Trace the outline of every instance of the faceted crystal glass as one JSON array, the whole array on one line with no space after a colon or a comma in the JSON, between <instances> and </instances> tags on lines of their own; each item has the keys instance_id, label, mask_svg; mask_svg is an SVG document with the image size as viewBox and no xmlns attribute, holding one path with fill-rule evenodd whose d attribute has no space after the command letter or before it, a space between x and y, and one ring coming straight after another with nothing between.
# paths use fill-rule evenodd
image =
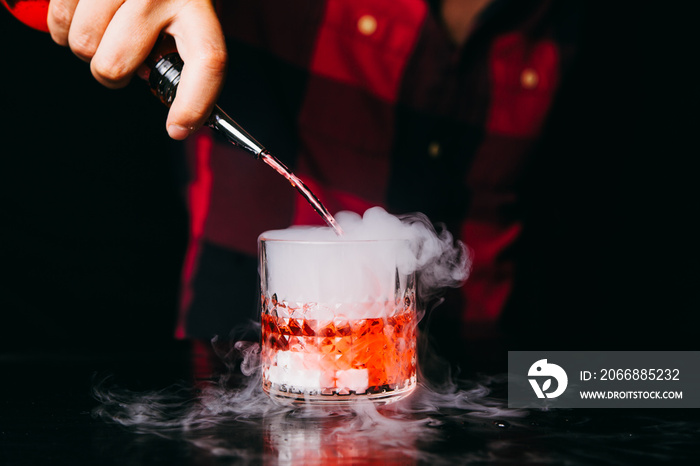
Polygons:
<instances>
[{"instance_id":1,"label":"faceted crystal glass","mask_svg":"<svg viewBox=\"0 0 700 466\"><path fill-rule=\"evenodd\" d=\"M346 403L361 399L384 403L395 401L409 394L416 386L416 307L414 274L402 271L401 258L409 245L403 240L343 241L305 241L277 239L269 231L259 237L259 264L261 284L262 370L263 389L274 398L313 403Z\"/></svg>"}]
</instances>

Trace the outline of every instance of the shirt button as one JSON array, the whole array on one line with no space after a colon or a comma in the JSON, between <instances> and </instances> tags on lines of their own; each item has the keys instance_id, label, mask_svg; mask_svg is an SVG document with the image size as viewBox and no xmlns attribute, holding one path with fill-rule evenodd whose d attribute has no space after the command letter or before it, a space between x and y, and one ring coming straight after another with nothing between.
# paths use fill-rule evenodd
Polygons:
<instances>
[{"instance_id":1,"label":"shirt button","mask_svg":"<svg viewBox=\"0 0 700 466\"><path fill-rule=\"evenodd\" d=\"M428 147L427 151L428 155L432 158L438 158L440 155L441 151L441 147L439 143L439 142L434 141L429 144Z\"/></svg>"},{"instance_id":2,"label":"shirt button","mask_svg":"<svg viewBox=\"0 0 700 466\"><path fill-rule=\"evenodd\" d=\"M364 15L359 18L357 23L357 27L360 33L366 36L370 36L376 31L377 27L377 21L375 17L371 15Z\"/></svg>"},{"instance_id":3,"label":"shirt button","mask_svg":"<svg viewBox=\"0 0 700 466\"><path fill-rule=\"evenodd\" d=\"M533 89L537 87L539 80L538 73L534 69L530 68L525 68L521 73L520 77L520 81L523 88L528 89Z\"/></svg>"}]
</instances>

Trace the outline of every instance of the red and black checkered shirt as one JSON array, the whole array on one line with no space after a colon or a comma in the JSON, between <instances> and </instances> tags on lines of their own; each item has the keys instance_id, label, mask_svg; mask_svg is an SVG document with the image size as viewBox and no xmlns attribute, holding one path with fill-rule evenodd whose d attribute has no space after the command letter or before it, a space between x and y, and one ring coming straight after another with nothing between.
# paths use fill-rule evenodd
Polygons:
<instances>
[{"instance_id":1,"label":"red and black checkered shirt","mask_svg":"<svg viewBox=\"0 0 700 466\"><path fill-rule=\"evenodd\" d=\"M347 209L361 213L371 206L382 206L392 213L423 212L434 222L444 223L473 253L473 271L465 286L454 296L463 322L495 321L511 296L516 265L514 252L524 226L519 201L522 181L575 51L577 16L575 2L495 0L480 16L463 47L455 45L440 20L437 8L422 0L299 0L292 2L261 0L253 2L221 1L220 17L228 40L230 67L219 105L307 183L332 213ZM226 334L239 322L255 318L257 297L256 240L261 232L297 224L322 224L322 220L278 173L208 131L202 131L188 142L190 239L183 272L184 291L177 337L208 338L215 334Z\"/></svg>"}]
</instances>

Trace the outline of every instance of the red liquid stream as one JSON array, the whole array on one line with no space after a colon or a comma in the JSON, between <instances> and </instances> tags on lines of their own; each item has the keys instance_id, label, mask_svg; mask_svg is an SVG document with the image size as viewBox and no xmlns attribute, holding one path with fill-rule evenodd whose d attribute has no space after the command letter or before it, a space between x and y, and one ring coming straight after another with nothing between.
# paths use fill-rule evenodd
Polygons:
<instances>
[{"instance_id":1,"label":"red liquid stream","mask_svg":"<svg viewBox=\"0 0 700 466\"><path fill-rule=\"evenodd\" d=\"M28 26L44 32L49 32L47 24L47 20L49 0L0 0L10 13L23 23Z\"/></svg>"},{"instance_id":2,"label":"red liquid stream","mask_svg":"<svg viewBox=\"0 0 700 466\"><path fill-rule=\"evenodd\" d=\"M334 218L320 201L304 183L295 175L281 162L276 158L267 152L263 152L259 155L263 161L287 179L290 183L309 203L318 214L323 218L327 225L333 229L335 233L339 236L343 235L343 230Z\"/></svg>"}]
</instances>

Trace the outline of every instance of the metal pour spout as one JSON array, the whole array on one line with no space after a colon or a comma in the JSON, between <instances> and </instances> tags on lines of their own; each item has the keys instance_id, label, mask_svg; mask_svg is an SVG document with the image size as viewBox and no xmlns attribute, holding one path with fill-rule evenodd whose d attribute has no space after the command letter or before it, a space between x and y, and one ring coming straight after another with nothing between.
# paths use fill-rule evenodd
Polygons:
<instances>
[{"instance_id":1,"label":"metal pour spout","mask_svg":"<svg viewBox=\"0 0 700 466\"><path fill-rule=\"evenodd\" d=\"M151 64L148 79L151 90L165 105L170 106L174 100L179 82L182 69L184 62L177 53L170 53L160 57ZM258 159L262 153L267 150L219 107L215 105L214 109L206 122L207 126L223 134L232 144L245 150Z\"/></svg>"}]
</instances>

